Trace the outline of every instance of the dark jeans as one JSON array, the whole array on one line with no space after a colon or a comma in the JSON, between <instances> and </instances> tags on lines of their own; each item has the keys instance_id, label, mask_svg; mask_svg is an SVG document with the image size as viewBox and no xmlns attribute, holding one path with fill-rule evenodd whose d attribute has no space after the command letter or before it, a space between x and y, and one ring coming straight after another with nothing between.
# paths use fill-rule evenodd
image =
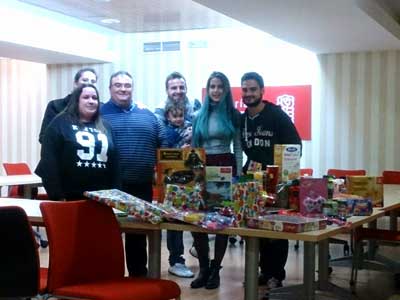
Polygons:
<instances>
[{"instance_id":1,"label":"dark jeans","mask_svg":"<svg viewBox=\"0 0 400 300\"><path fill-rule=\"evenodd\" d=\"M273 277L276 279L281 281L285 279L286 275L284 268L288 257L288 240L278 239L270 239L260 238L260 266L261 272L265 279L268 280Z\"/></svg>"},{"instance_id":2,"label":"dark jeans","mask_svg":"<svg viewBox=\"0 0 400 300\"><path fill-rule=\"evenodd\" d=\"M209 242L208 233L191 232L194 239L194 246L197 252L198 256L199 264L200 268L209 268ZM222 262L223 258L225 254L228 242L228 235L222 235L216 234L215 240L214 253L214 263L216 266L220 266Z\"/></svg>"},{"instance_id":3,"label":"dark jeans","mask_svg":"<svg viewBox=\"0 0 400 300\"><path fill-rule=\"evenodd\" d=\"M167 247L169 251L169 263L171 267L177 263L181 263L184 264L185 260L182 255L184 254L183 233L184 232L180 231L167 230Z\"/></svg>"},{"instance_id":4,"label":"dark jeans","mask_svg":"<svg viewBox=\"0 0 400 300\"><path fill-rule=\"evenodd\" d=\"M146 234L125 233L125 242L126 262L128 271L130 276L147 276L147 245ZM152 201L152 184L150 181L149 183L131 184L123 184L121 189L125 192L147 201L150 202Z\"/></svg>"}]
</instances>

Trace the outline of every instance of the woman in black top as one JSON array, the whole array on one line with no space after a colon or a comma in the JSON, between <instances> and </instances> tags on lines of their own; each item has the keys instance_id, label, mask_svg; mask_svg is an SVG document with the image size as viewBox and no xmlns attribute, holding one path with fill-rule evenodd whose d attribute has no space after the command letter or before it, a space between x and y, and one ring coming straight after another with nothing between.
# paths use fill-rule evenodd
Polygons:
<instances>
[{"instance_id":1,"label":"woman in black top","mask_svg":"<svg viewBox=\"0 0 400 300\"><path fill-rule=\"evenodd\" d=\"M41 159L35 171L42 179L45 188L51 200L61 200L82 199L84 191L113 188L119 186L118 162L117 155L110 126L102 120L99 114L99 108L100 104L98 92L95 86L91 84L84 84L73 91L69 105L51 122L46 130L42 146Z\"/></svg>"}]
</instances>

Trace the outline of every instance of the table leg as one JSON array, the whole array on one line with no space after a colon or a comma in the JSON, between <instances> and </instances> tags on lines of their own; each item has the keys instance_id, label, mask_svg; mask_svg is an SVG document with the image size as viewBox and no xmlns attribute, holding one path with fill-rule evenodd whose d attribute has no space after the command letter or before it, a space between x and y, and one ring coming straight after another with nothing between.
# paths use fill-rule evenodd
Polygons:
<instances>
[{"instance_id":1,"label":"table leg","mask_svg":"<svg viewBox=\"0 0 400 300\"><path fill-rule=\"evenodd\" d=\"M148 263L149 269L148 276L151 278L160 278L161 272L161 231L157 230L152 230L147 233L148 239L149 248L148 251L149 255L148 256Z\"/></svg>"},{"instance_id":2,"label":"table leg","mask_svg":"<svg viewBox=\"0 0 400 300\"><path fill-rule=\"evenodd\" d=\"M328 283L329 270L328 272L329 264L329 243L328 239L326 239L319 242L318 245L318 287L320 290L324 290L328 288Z\"/></svg>"},{"instance_id":3,"label":"table leg","mask_svg":"<svg viewBox=\"0 0 400 300\"><path fill-rule=\"evenodd\" d=\"M29 185L24 185L23 188L23 197L27 199L32 199L32 189L33 187Z\"/></svg>"},{"instance_id":4,"label":"table leg","mask_svg":"<svg viewBox=\"0 0 400 300\"><path fill-rule=\"evenodd\" d=\"M259 238L255 237L246 237L245 248L246 246L245 259L245 281L244 300L258 300L258 274L259 252Z\"/></svg>"},{"instance_id":5,"label":"table leg","mask_svg":"<svg viewBox=\"0 0 400 300\"><path fill-rule=\"evenodd\" d=\"M305 299L312 300L316 299L315 298L314 282L315 280L315 242L304 241L304 268L303 273L304 291Z\"/></svg>"},{"instance_id":6,"label":"table leg","mask_svg":"<svg viewBox=\"0 0 400 300\"><path fill-rule=\"evenodd\" d=\"M377 243L374 241L370 240L368 243L368 259L373 259L375 256ZM377 221L375 220L373 221L368 223L368 228L372 228L373 229L377 228Z\"/></svg>"},{"instance_id":7,"label":"table leg","mask_svg":"<svg viewBox=\"0 0 400 300\"><path fill-rule=\"evenodd\" d=\"M397 219L399 215L399 211L397 210L394 210L390 211L390 230L396 231L398 226L397 225Z\"/></svg>"}]
</instances>

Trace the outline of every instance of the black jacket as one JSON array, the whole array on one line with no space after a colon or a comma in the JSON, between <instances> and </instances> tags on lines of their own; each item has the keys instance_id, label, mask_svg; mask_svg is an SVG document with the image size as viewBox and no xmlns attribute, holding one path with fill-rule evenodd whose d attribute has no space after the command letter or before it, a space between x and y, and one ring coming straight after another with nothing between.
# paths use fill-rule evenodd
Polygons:
<instances>
[{"instance_id":1,"label":"black jacket","mask_svg":"<svg viewBox=\"0 0 400 300\"><path fill-rule=\"evenodd\" d=\"M53 119L61 112L65 109L69 102L71 97L71 93L64 98L53 100L49 102L46 108L44 116L42 122L41 129L39 135L39 143L43 143L45 132L48 126Z\"/></svg>"}]
</instances>

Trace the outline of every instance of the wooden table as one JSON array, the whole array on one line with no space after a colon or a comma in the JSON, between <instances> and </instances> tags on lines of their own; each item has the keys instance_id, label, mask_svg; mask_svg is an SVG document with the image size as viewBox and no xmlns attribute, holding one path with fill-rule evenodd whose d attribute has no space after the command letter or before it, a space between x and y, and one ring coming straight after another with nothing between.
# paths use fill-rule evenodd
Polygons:
<instances>
[{"instance_id":1,"label":"wooden table","mask_svg":"<svg viewBox=\"0 0 400 300\"><path fill-rule=\"evenodd\" d=\"M29 174L31 175L14 175L0 176L0 188L4 186L9 186L22 185L23 187L23 194L24 198L28 199L32 198L32 188L34 187L38 187L42 185L42 182L40 177L34 174Z\"/></svg>"},{"instance_id":2,"label":"wooden table","mask_svg":"<svg viewBox=\"0 0 400 300\"><path fill-rule=\"evenodd\" d=\"M288 297L294 299L304 299L311 300L315 299L315 288L323 290L332 290L328 280L328 238L341 233L348 229L340 227L334 227L332 226L327 229L298 234L245 228L229 228L219 231L220 234L235 235L240 235L244 237L246 241L245 252L245 283L244 300L258 300L258 276L259 238L269 238L299 240L304 241L304 259L303 284L300 292L289 294ZM190 231L213 233L216 232L207 230L191 225L171 223L152 224L132 221L130 218L119 218L122 231L127 232L146 231L149 241L149 276L155 278L160 277L161 257L161 230L165 229L169 230ZM0 199L0 206L15 205L22 207L27 213L30 220L34 225L44 225L39 208L40 201L35 200L8 198ZM351 218L353 228L377 219L385 214L384 210L374 209L373 215L366 217L355 217ZM315 285L315 267L316 245L318 245L319 252L318 281Z\"/></svg>"}]
</instances>

